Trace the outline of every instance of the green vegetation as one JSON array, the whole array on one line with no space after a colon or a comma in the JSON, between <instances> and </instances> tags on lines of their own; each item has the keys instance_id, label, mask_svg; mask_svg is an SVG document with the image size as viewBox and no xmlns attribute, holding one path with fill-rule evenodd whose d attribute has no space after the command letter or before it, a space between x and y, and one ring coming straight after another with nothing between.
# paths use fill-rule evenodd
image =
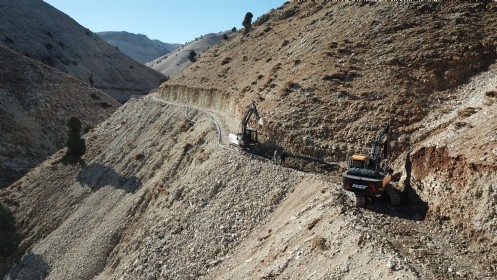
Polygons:
<instances>
[{"instance_id":1,"label":"green vegetation","mask_svg":"<svg viewBox=\"0 0 497 280\"><path fill-rule=\"evenodd\" d=\"M191 62L192 60L192 62L196 61L196 57L197 55L195 51L191 50L188 57Z\"/></svg>"},{"instance_id":2,"label":"green vegetation","mask_svg":"<svg viewBox=\"0 0 497 280\"><path fill-rule=\"evenodd\" d=\"M73 116L69 119L68 124L69 131L68 129L67 151L63 158L62 157L62 162L66 164L72 164L76 163L80 160L82 155L86 152L86 147L85 140L81 138L81 135L80 135L82 123L78 118Z\"/></svg>"},{"instance_id":3,"label":"green vegetation","mask_svg":"<svg viewBox=\"0 0 497 280\"><path fill-rule=\"evenodd\" d=\"M15 219L11 212L5 207L0 202L0 258L5 257L11 255L15 252L20 241L19 235L17 234L15 226Z\"/></svg>"},{"instance_id":4,"label":"green vegetation","mask_svg":"<svg viewBox=\"0 0 497 280\"><path fill-rule=\"evenodd\" d=\"M94 85L93 74L92 72L89 77L89 83L92 87Z\"/></svg>"}]
</instances>

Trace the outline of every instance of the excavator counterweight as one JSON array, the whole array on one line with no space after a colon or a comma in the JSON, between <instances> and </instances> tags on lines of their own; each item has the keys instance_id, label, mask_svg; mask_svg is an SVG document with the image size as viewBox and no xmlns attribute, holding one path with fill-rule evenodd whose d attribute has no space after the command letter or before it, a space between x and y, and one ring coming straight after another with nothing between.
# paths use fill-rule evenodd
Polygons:
<instances>
[{"instance_id":1,"label":"excavator counterweight","mask_svg":"<svg viewBox=\"0 0 497 280\"><path fill-rule=\"evenodd\" d=\"M356 154L352 155L349 159L347 171L342 176L343 189L352 193L355 197L356 206L361 206L365 204L365 200L366 196L379 196L386 190L392 187L389 185L391 178L391 172L388 160L388 136L390 128L390 124L388 122L380 131L373 142L370 153L366 155ZM394 204L398 203L397 199L391 199L391 203Z\"/></svg>"}]
</instances>

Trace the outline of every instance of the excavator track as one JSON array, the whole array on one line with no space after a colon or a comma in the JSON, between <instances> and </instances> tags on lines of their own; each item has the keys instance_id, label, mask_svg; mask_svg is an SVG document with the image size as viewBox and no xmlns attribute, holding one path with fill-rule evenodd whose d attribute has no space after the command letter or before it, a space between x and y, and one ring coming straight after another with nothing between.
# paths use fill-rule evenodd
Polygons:
<instances>
[{"instance_id":1,"label":"excavator track","mask_svg":"<svg viewBox=\"0 0 497 280\"><path fill-rule=\"evenodd\" d=\"M385 190L387 193L389 197L390 205L395 206L401 205L400 204L400 197L398 192L394 189L392 185L388 184L385 188Z\"/></svg>"},{"instance_id":2,"label":"excavator track","mask_svg":"<svg viewBox=\"0 0 497 280\"><path fill-rule=\"evenodd\" d=\"M355 204L355 206L364 206L366 202L366 196L364 195L359 194L355 194L354 200Z\"/></svg>"}]
</instances>

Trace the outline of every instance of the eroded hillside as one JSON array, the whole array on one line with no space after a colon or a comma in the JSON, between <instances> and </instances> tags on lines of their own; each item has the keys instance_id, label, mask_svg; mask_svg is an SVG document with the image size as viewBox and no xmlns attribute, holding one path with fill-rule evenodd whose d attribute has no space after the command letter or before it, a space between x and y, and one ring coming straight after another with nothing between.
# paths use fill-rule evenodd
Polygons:
<instances>
[{"instance_id":1,"label":"eroded hillside","mask_svg":"<svg viewBox=\"0 0 497 280\"><path fill-rule=\"evenodd\" d=\"M194 51L198 58L203 52L211 47L221 41L224 35L231 32L225 32L216 34L212 33L197 38L193 41L179 47L173 51L165 55L158 57L151 61L145 64L150 67L160 72L170 78L182 72L182 70L190 64L189 56L191 51Z\"/></svg>"},{"instance_id":2,"label":"eroded hillside","mask_svg":"<svg viewBox=\"0 0 497 280\"><path fill-rule=\"evenodd\" d=\"M80 25L69 17L41 0L22 0L18 1L0 0L0 44L57 69L74 76L84 82L105 92L121 102L125 102L131 95L143 95L147 93L165 79L163 75L133 60L107 43L96 34Z\"/></svg>"},{"instance_id":3,"label":"eroded hillside","mask_svg":"<svg viewBox=\"0 0 497 280\"><path fill-rule=\"evenodd\" d=\"M164 86L183 85L194 88L212 88L231 95L239 105L239 112L254 99L263 113L270 121L271 127L267 137L276 140L289 150L333 161L344 160L346 154L369 145L372 136L383 123L390 120L394 129L394 151L398 154L410 145L409 135L417 129L415 125L431 111L439 109L444 102L455 98L451 90L466 82L468 78L485 69L496 60L497 24L495 3L394 3L368 2L296 1L285 5L257 20L248 35L241 32L234 34L206 52L198 62L191 65L179 75L168 82Z\"/></svg>"},{"instance_id":4,"label":"eroded hillside","mask_svg":"<svg viewBox=\"0 0 497 280\"><path fill-rule=\"evenodd\" d=\"M42 162L53 153L65 146L67 138L67 121L72 116L76 116L84 122L84 128L88 128L96 125L106 119L115 111L120 104L100 90L90 87L77 79L45 65L35 60L28 58L5 47L0 45L0 122L1 126L0 143L0 188L7 186L22 176L30 169Z\"/></svg>"}]
</instances>

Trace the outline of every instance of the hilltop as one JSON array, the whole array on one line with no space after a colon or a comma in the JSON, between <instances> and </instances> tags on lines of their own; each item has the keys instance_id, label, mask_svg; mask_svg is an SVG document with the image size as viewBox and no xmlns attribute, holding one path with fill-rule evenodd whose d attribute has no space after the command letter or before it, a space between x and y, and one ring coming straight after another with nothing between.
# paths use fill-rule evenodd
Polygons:
<instances>
[{"instance_id":1,"label":"hilltop","mask_svg":"<svg viewBox=\"0 0 497 280\"><path fill-rule=\"evenodd\" d=\"M85 128L92 128L107 118L119 107L119 103L100 90L90 87L79 80L58 70L45 65L0 45L0 122L2 130L0 137L0 188L7 186L24 175L29 170L45 160L49 156L64 146L67 139L66 124L71 115L82 119Z\"/></svg>"},{"instance_id":2,"label":"hilltop","mask_svg":"<svg viewBox=\"0 0 497 280\"><path fill-rule=\"evenodd\" d=\"M76 77L86 83L105 92L120 102L125 102L131 95L142 95L147 93L165 79L163 75L133 60L116 49L91 31L80 25L68 16L57 10L41 0L27 0L13 1L1 0L0 5L0 44L61 71Z\"/></svg>"},{"instance_id":3,"label":"hilltop","mask_svg":"<svg viewBox=\"0 0 497 280\"><path fill-rule=\"evenodd\" d=\"M172 77L178 74L186 67L190 64L189 56L191 51L193 51L197 54L197 58L205 51L211 47L217 44L225 35L228 36L231 32L224 32L216 34L212 33L204 35L182 46L167 54L157 58L150 62L146 63L146 65L160 72L168 77Z\"/></svg>"},{"instance_id":4,"label":"hilltop","mask_svg":"<svg viewBox=\"0 0 497 280\"><path fill-rule=\"evenodd\" d=\"M107 31L109 32L101 32L95 33L100 37L113 46L131 58L143 64L144 64L169 53L180 46L180 44L171 44L162 42L159 40L151 40L146 35L140 34L135 34L123 31L119 32Z\"/></svg>"},{"instance_id":5,"label":"hilltop","mask_svg":"<svg viewBox=\"0 0 497 280\"><path fill-rule=\"evenodd\" d=\"M366 2L292 1L259 18L249 32L236 32L203 53L199 58L146 97L133 98L85 136L89 148L79 166L60 165L63 149L0 193L0 200L12 210L22 240L17 253L18 262L7 272L7 279L25 278L136 279L305 279L494 279L497 275L496 233L497 155L497 31L497 3L407 2ZM403 201L397 208L388 204L388 196L368 200L366 207L356 207L341 189L341 177L347 156L368 146L377 130L389 120L392 127L393 184ZM274 165L269 159L229 148L226 135L239 129L241 117L251 102L256 101L260 114L269 121L269 127L260 131L263 144L282 145L291 156L284 166Z\"/></svg>"}]
</instances>

